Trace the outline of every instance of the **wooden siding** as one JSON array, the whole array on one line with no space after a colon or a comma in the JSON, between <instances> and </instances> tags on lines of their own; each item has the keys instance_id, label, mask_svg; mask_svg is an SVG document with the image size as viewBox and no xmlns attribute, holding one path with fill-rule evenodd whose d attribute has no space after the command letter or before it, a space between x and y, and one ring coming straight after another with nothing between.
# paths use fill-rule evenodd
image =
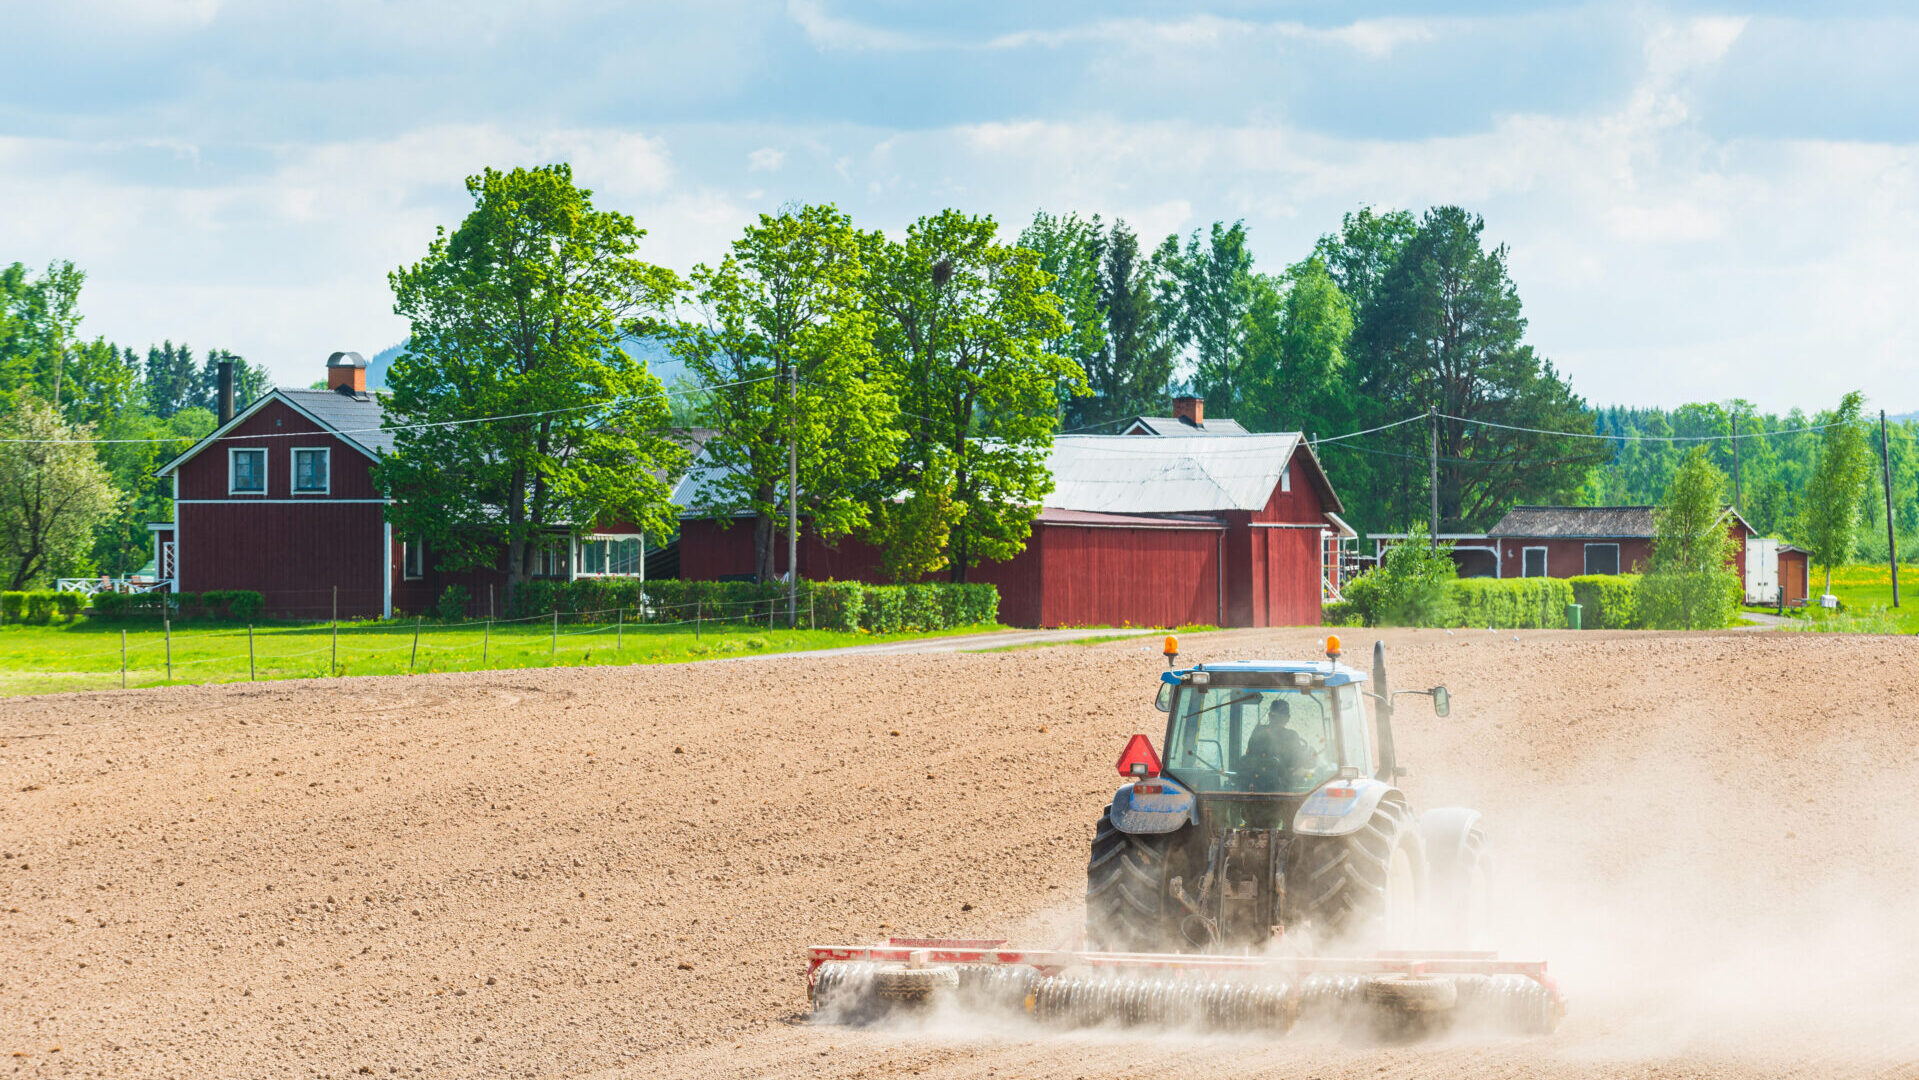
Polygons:
<instances>
[{"instance_id":1,"label":"wooden siding","mask_svg":"<svg viewBox=\"0 0 1919 1080\"><path fill-rule=\"evenodd\" d=\"M322 501L330 499L371 499L381 497L372 479L372 459L342 438L325 432L321 427L278 399L272 400L228 434L206 446L176 469L176 496L181 499L289 499ZM241 447L267 450L267 490L264 495L237 495L228 493L228 449ZM330 448L330 491L325 494L296 494L291 490L293 449L321 447Z\"/></svg>"},{"instance_id":2,"label":"wooden siding","mask_svg":"<svg viewBox=\"0 0 1919 1080\"><path fill-rule=\"evenodd\" d=\"M1175 626L1219 622L1220 542L1222 531L1216 528L1116 528L1050 524L1041 526L1042 606L1039 619L1018 625L1068 626L1089 625Z\"/></svg>"},{"instance_id":3,"label":"wooden siding","mask_svg":"<svg viewBox=\"0 0 1919 1080\"><path fill-rule=\"evenodd\" d=\"M1577 539L1537 539L1514 537L1503 537L1498 540L1500 555L1499 575L1505 578L1523 577L1523 549L1530 547L1547 548L1547 576L1563 578L1586 574L1584 566L1585 546L1590 543L1619 545L1619 573L1642 573L1650 566L1651 538L1634 537ZM1728 531L1736 543L1728 562L1729 569L1743 570L1749 532L1736 517L1729 522Z\"/></svg>"},{"instance_id":4,"label":"wooden siding","mask_svg":"<svg viewBox=\"0 0 1919 1080\"><path fill-rule=\"evenodd\" d=\"M1784 602L1789 606L1799 606L1805 604L1809 595L1810 556L1805 551L1782 551L1778 553L1777 582L1784 592Z\"/></svg>"},{"instance_id":5,"label":"wooden siding","mask_svg":"<svg viewBox=\"0 0 1919 1080\"><path fill-rule=\"evenodd\" d=\"M179 589L194 592L222 589L255 589L265 596L267 615L324 619L332 612L333 587L338 586L340 616L378 616L383 610L384 590L380 572L384 550L383 506L370 503L336 503L318 500L311 503L219 504L183 504L178 529Z\"/></svg>"}]
</instances>

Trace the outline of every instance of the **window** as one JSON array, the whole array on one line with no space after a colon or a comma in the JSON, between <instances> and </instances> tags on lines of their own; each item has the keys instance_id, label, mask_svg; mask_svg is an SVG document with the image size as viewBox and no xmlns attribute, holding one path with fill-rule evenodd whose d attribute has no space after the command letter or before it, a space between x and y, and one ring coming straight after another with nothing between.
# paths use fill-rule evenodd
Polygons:
<instances>
[{"instance_id":1,"label":"window","mask_svg":"<svg viewBox=\"0 0 1919 1080\"><path fill-rule=\"evenodd\" d=\"M582 539L580 543L580 575L585 576L637 576L641 574L643 555L643 540L637 536L622 536L602 535Z\"/></svg>"},{"instance_id":2,"label":"window","mask_svg":"<svg viewBox=\"0 0 1919 1080\"><path fill-rule=\"evenodd\" d=\"M424 564L424 541L416 537L403 543L403 579L422 579Z\"/></svg>"},{"instance_id":3,"label":"window","mask_svg":"<svg viewBox=\"0 0 1919 1080\"><path fill-rule=\"evenodd\" d=\"M1290 474L1291 470L1289 462L1282 470L1279 483L1279 490L1283 493L1289 493L1291 489L1290 480Z\"/></svg>"},{"instance_id":4,"label":"window","mask_svg":"<svg viewBox=\"0 0 1919 1080\"><path fill-rule=\"evenodd\" d=\"M1174 778L1198 791L1308 792L1336 774L1340 764L1339 723L1327 689L1215 684L1181 686L1175 697L1167 766ZM1346 714L1349 724L1361 716L1355 707ZM1268 683L1276 681L1273 676L1252 676Z\"/></svg>"},{"instance_id":5,"label":"window","mask_svg":"<svg viewBox=\"0 0 1919 1080\"><path fill-rule=\"evenodd\" d=\"M1614 575L1619 573L1619 545L1615 543L1589 543L1584 546L1584 574Z\"/></svg>"},{"instance_id":6,"label":"window","mask_svg":"<svg viewBox=\"0 0 1919 1080\"><path fill-rule=\"evenodd\" d=\"M292 450L293 466L293 476L292 489L294 493L325 494L329 491L330 471L330 451L325 448L296 448Z\"/></svg>"},{"instance_id":7,"label":"window","mask_svg":"<svg viewBox=\"0 0 1919 1080\"><path fill-rule=\"evenodd\" d=\"M1522 577L1542 577L1547 576L1547 547L1527 547L1522 550Z\"/></svg>"},{"instance_id":8,"label":"window","mask_svg":"<svg viewBox=\"0 0 1919 1080\"><path fill-rule=\"evenodd\" d=\"M568 551L570 546L570 540L563 538L554 538L546 541L535 550L532 566L529 571L532 576L565 578L570 576Z\"/></svg>"},{"instance_id":9,"label":"window","mask_svg":"<svg viewBox=\"0 0 1919 1080\"><path fill-rule=\"evenodd\" d=\"M262 493L266 492L267 453L265 449L236 449L229 450L230 463L229 494Z\"/></svg>"}]
</instances>

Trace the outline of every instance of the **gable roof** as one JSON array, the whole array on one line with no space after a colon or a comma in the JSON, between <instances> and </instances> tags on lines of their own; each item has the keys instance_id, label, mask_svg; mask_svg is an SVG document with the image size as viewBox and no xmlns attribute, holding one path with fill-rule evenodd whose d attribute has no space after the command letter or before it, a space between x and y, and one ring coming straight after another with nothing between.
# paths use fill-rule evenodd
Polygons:
<instances>
[{"instance_id":1,"label":"gable roof","mask_svg":"<svg viewBox=\"0 0 1919 1080\"><path fill-rule=\"evenodd\" d=\"M1301 448L1309 479L1317 488L1326 511L1344 510L1312 451L1298 432L1223 437L1216 435L1149 437L1118 435L1056 436L1047 461L1055 489L1042 500L1045 508L1096 513L1146 515L1261 510L1267 505L1283 471ZM672 500L690 517L701 486L724 475L704 452L675 487Z\"/></svg>"},{"instance_id":2,"label":"gable roof","mask_svg":"<svg viewBox=\"0 0 1919 1080\"><path fill-rule=\"evenodd\" d=\"M391 451L394 445L392 434L382 428L384 412L380 397L375 394L349 394L331 390L303 390L276 388L254 400L232 418L157 470L156 475L167 475L230 433L272 401L278 400L370 457L376 458Z\"/></svg>"},{"instance_id":3,"label":"gable roof","mask_svg":"<svg viewBox=\"0 0 1919 1080\"><path fill-rule=\"evenodd\" d=\"M1633 506L1574 507L1564 506L1515 506L1488 531L1487 537L1557 538L1651 538L1654 534L1654 506ZM1729 506L1722 512L1720 521L1729 516L1744 525L1749 533L1754 532L1749 523Z\"/></svg>"},{"instance_id":4,"label":"gable roof","mask_svg":"<svg viewBox=\"0 0 1919 1080\"><path fill-rule=\"evenodd\" d=\"M1132 435L1147 434L1165 437L1205 435L1210 436L1230 435L1234 436L1251 434L1240 424L1231 418L1217 418L1195 425L1177 417L1159 417L1135 416L1122 430L1122 434Z\"/></svg>"}]
</instances>

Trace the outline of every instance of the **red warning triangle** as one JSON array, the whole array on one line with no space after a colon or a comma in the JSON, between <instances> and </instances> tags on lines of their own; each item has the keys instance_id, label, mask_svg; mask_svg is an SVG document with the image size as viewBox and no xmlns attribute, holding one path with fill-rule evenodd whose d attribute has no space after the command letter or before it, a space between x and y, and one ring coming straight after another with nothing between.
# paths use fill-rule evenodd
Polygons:
<instances>
[{"instance_id":1,"label":"red warning triangle","mask_svg":"<svg viewBox=\"0 0 1919 1080\"><path fill-rule=\"evenodd\" d=\"M1132 766L1137 763L1145 763L1148 776L1158 776L1161 771L1161 762L1148 736L1141 734L1134 734L1130 739L1117 764L1119 774L1124 777L1132 777Z\"/></svg>"}]
</instances>

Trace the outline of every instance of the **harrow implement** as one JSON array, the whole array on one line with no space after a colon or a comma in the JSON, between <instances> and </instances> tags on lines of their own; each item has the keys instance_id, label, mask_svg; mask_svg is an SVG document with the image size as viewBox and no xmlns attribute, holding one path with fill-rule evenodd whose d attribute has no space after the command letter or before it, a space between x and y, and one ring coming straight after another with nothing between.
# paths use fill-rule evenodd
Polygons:
<instances>
[{"instance_id":1,"label":"harrow implement","mask_svg":"<svg viewBox=\"0 0 1919 1080\"><path fill-rule=\"evenodd\" d=\"M813 946L808 949L807 989L816 1015L829 1022L865 1023L887 1015L953 1006L966 1012L1020 1016L1047 1027L1149 1026L1282 1034L1300 1021L1367 1022L1382 1036L1419 1037L1458 1024L1519 1034L1548 1034L1565 1014L1564 999L1542 962L1507 961L1482 951L1394 951L1361 958L1104 952L1069 949L1025 949L994 940L892 938L883 944L866 946Z\"/></svg>"}]
</instances>

